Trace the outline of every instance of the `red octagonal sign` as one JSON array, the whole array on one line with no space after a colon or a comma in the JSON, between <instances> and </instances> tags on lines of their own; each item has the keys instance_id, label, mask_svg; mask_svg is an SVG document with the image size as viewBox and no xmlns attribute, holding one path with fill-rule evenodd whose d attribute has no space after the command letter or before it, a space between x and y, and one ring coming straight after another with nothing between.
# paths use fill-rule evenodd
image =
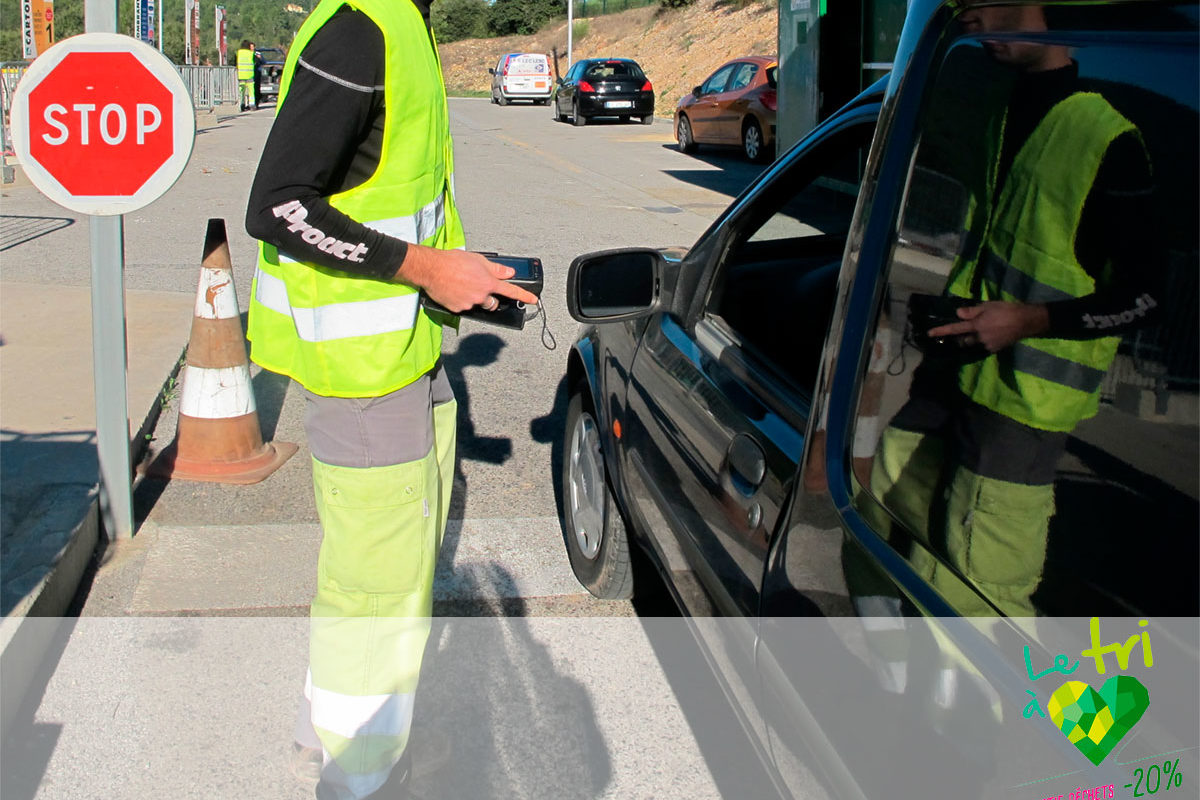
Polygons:
<instances>
[{"instance_id":1,"label":"red octagonal sign","mask_svg":"<svg viewBox=\"0 0 1200 800\"><path fill-rule=\"evenodd\" d=\"M138 209L163 194L183 172L194 141L194 112L189 92L173 65L151 47L130 37L106 33L92 33L66 39L35 60L19 85L13 99L13 135L15 152L33 183L50 198L73 210L94 214L119 214Z\"/></svg>"}]
</instances>

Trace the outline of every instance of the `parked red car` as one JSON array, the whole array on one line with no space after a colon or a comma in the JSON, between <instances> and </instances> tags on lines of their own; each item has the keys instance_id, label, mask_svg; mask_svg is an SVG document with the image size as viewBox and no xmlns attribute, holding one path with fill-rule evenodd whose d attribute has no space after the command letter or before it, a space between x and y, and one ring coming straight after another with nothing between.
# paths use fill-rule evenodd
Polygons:
<instances>
[{"instance_id":1,"label":"parked red car","mask_svg":"<svg viewBox=\"0 0 1200 800\"><path fill-rule=\"evenodd\" d=\"M746 56L726 63L679 101L675 114L675 136L682 152L694 152L699 144L739 145L748 159L754 161L770 160L774 156L777 98L776 93L778 62L775 56Z\"/></svg>"}]
</instances>

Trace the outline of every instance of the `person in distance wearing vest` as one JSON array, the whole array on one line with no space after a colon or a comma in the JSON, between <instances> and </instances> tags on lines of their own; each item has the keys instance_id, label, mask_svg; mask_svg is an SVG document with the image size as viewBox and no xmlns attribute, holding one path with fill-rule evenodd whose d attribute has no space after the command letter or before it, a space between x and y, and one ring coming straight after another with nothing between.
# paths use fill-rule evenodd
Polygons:
<instances>
[{"instance_id":1,"label":"person in distance wearing vest","mask_svg":"<svg viewBox=\"0 0 1200 800\"><path fill-rule=\"evenodd\" d=\"M243 40L240 47L236 53L237 76L240 90L241 110L244 111L255 106L257 99L254 80L255 70L255 60L254 45L248 40Z\"/></svg>"},{"instance_id":2,"label":"person in distance wearing vest","mask_svg":"<svg viewBox=\"0 0 1200 800\"><path fill-rule=\"evenodd\" d=\"M444 319L427 313L419 301L421 291L452 312L496 308L500 296L535 304L537 297L505 281L514 271L463 249L466 240L454 197L454 160L441 70L424 0L321 0L298 32L285 63L274 121L251 190L245 227L261 243L247 326L252 361L299 382L306 403L305 423L323 539L317 565L318 587L311 608L309 671L296 734L299 756L315 753L320 758L318 798L390 797L408 780L409 738L417 680L430 623L434 566L447 519L455 458L456 404L440 358Z\"/></svg>"}]
</instances>

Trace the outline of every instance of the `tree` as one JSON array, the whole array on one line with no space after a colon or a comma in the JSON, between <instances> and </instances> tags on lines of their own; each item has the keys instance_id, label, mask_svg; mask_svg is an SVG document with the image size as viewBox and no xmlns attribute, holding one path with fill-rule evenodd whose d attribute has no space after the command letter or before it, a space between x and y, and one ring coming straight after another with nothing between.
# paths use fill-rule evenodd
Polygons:
<instances>
[{"instance_id":1,"label":"tree","mask_svg":"<svg viewBox=\"0 0 1200 800\"><path fill-rule=\"evenodd\" d=\"M437 38L440 42L447 43L469 38L482 38L488 35L489 6L486 0L435 0L431 9L431 23Z\"/></svg>"},{"instance_id":2,"label":"tree","mask_svg":"<svg viewBox=\"0 0 1200 800\"><path fill-rule=\"evenodd\" d=\"M565 0L494 0L489 17L489 28L495 35L530 34L537 32L546 22L565 13L566 9Z\"/></svg>"}]
</instances>

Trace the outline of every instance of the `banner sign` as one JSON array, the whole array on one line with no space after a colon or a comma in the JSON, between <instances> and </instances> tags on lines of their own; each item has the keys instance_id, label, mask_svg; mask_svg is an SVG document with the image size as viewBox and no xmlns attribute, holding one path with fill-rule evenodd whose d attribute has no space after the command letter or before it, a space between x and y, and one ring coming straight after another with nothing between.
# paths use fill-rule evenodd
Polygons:
<instances>
[{"instance_id":1,"label":"banner sign","mask_svg":"<svg viewBox=\"0 0 1200 800\"><path fill-rule=\"evenodd\" d=\"M193 0L190 33L191 31L191 35L193 58L192 64L201 64L200 37L200 0Z\"/></svg>"},{"instance_id":2,"label":"banner sign","mask_svg":"<svg viewBox=\"0 0 1200 800\"><path fill-rule=\"evenodd\" d=\"M135 0L134 19L134 38L152 45L155 44L157 34L155 29L156 17L156 0Z\"/></svg>"},{"instance_id":3,"label":"banner sign","mask_svg":"<svg viewBox=\"0 0 1200 800\"><path fill-rule=\"evenodd\" d=\"M47 50L54 43L53 30L53 0L21 0L22 28L22 57L26 60L31 60Z\"/></svg>"},{"instance_id":4,"label":"banner sign","mask_svg":"<svg viewBox=\"0 0 1200 800\"><path fill-rule=\"evenodd\" d=\"M227 41L226 18L226 10L224 6L219 5L215 7L215 27L216 45L219 56L219 66L225 66L227 62Z\"/></svg>"},{"instance_id":5,"label":"banner sign","mask_svg":"<svg viewBox=\"0 0 1200 800\"><path fill-rule=\"evenodd\" d=\"M199 16L200 8L200 0L185 0L185 54L184 63L194 65L200 62Z\"/></svg>"}]
</instances>

